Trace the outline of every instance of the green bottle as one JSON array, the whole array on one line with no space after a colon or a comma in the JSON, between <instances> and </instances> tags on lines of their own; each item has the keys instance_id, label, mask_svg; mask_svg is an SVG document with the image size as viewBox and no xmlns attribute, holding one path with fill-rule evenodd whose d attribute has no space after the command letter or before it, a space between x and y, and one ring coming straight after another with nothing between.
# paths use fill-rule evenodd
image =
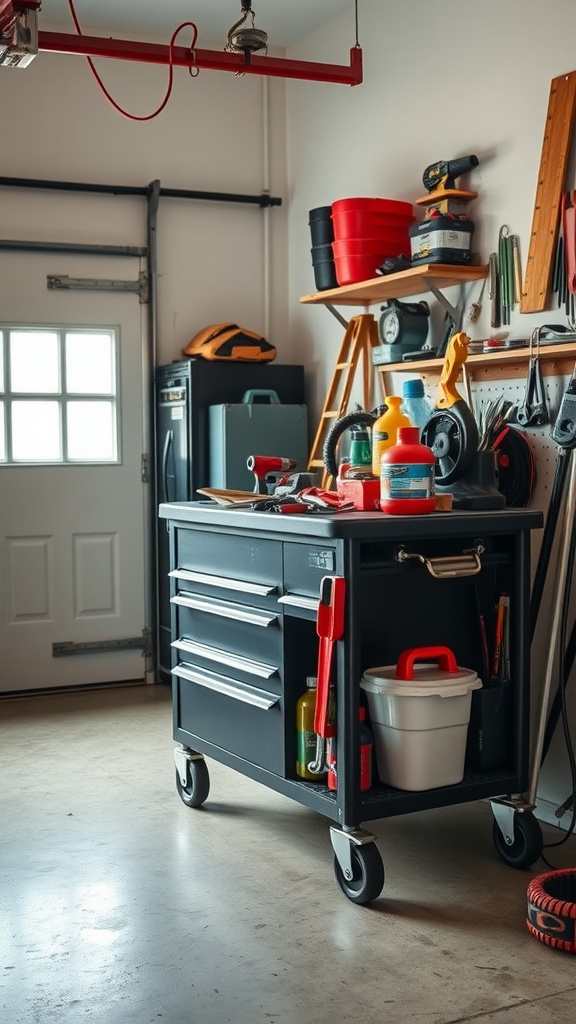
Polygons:
<instances>
[{"instance_id":1,"label":"green bottle","mask_svg":"<svg viewBox=\"0 0 576 1024\"><path fill-rule=\"evenodd\" d=\"M317 691L317 677L307 677L306 681L307 689L299 698L296 705L296 748L297 752L296 771L299 777L309 781L323 782L327 774L313 774L308 769L308 764L316 759L317 736L314 730L314 725Z\"/></svg>"}]
</instances>

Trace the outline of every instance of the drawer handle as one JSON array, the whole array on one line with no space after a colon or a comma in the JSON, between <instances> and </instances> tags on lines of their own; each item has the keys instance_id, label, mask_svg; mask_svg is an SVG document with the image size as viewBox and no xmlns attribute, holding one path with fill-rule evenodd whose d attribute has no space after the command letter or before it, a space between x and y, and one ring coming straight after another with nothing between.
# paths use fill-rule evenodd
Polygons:
<instances>
[{"instance_id":1,"label":"drawer handle","mask_svg":"<svg viewBox=\"0 0 576 1024\"><path fill-rule=\"evenodd\" d=\"M318 598L314 598L291 594L286 594L278 598L278 603L313 611L317 612L319 602Z\"/></svg>"},{"instance_id":2,"label":"drawer handle","mask_svg":"<svg viewBox=\"0 0 576 1024\"><path fill-rule=\"evenodd\" d=\"M243 606L230 603L220 602L215 599L211 600L198 595L193 595L186 592L182 592L171 598L171 603L195 609L211 614L233 619L266 628L279 621L276 613L266 613L247 608Z\"/></svg>"},{"instance_id":3,"label":"drawer handle","mask_svg":"<svg viewBox=\"0 0 576 1024\"><path fill-rule=\"evenodd\" d=\"M235 579L228 577L219 577L191 570L183 569L178 568L169 573L170 577L186 581L198 583L223 589L229 589L238 591L244 593L249 593L261 596L268 596L277 590L277 585L266 585Z\"/></svg>"},{"instance_id":4,"label":"drawer handle","mask_svg":"<svg viewBox=\"0 0 576 1024\"><path fill-rule=\"evenodd\" d=\"M172 647L183 652L205 658L238 670L242 670L259 677L269 679L280 671L278 667L254 661L244 657L183 638L181 638L171 643Z\"/></svg>"},{"instance_id":5,"label":"drawer handle","mask_svg":"<svg viewBox=\"0 0 576 1024\"><path fill-rule=\"evenodd\" d=\"M278 703L280 698L259 690L246 687L239 683L228 682L223 678L193 669L185 665L179 665L172 669L172 674L229 697L265 710L268 710Z\"/></svg>"},{"instance_id":6,"label":"drawer handle","mask_svg":"<svg viewBox=\"0 0 576 1024\"><path fill-rule=\"evenodd\" d=\"M475 547L459 555L429 558L417 553L409 553L402 547L398 548L394 555L395 561L402 562L411 559L417 559L424 565L432 576L437 579L472 576L478 574L482 568L480 556L485 550L483 544L477 544Z\"/></svg>"}]
</instances>

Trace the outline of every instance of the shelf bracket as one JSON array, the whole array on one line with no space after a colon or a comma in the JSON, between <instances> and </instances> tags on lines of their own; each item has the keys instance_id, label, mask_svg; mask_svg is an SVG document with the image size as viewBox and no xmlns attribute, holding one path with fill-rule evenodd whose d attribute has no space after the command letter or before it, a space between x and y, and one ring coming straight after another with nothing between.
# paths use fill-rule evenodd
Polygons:
<instances>
[{"instance_id":1,"label":"shelf bracket","mask_svg":"<svg viewBox=\"0 0 576 1024\"><path fill-rule=\"evenodd\" d=\"M455 323L455 331L458 332L461 328L463 316L463 303L462 308L455 307L446 297L431 281L427 280L427 287Z\"/></svg>"},{"instance_id":2,"label":"shelf bracket","mask_svg":"<svg viewBox=\"0 0 576 1024\"><path fill-rule=\"evenodd\" d=\"M330 312L339 322L346 330L348 326L348 321L344 317L336 308L333 304L326 303L326 307Z\"/></svg>"}]
</instances>

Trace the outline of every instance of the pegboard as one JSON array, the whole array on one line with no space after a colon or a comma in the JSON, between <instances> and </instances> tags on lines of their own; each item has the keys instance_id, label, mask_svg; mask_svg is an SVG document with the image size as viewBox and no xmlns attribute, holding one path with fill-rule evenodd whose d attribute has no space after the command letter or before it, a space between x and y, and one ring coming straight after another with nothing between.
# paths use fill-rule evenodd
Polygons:
<instances>
[{"instance_id":1,"label":"pegboard","mask_svg":"<svg viewBox=\"0 0 576 1024\"><path fill-rule=\"evenodd\" d=\"M565 376L545 376L543 381L550 421L542 427L520 427L512 421L511 425L525 433L530 443L536 463L536 486L529 506L547 512L556 469L558 447L550 435L563 396L570 379L570 374ZM476 381L471 378L471 391L474 408L476 415L482 402L494 401L503 395L507 401L521 404L524 400L526 388L526 379L507 379L488 381Z\"/></svg>"},{"instance_id":2,"label":"pegboard","mask_svg":"<svg viewBox=\"0 0 576 1024\"><path fill-rule=\"evenodd\" d=\"M543 426L522 428L511 421L511 425L525 433L530 443L536 463L536 483L529 507L547 512L556 469L557 455L557 446L550 435L564 393L572 375L572 371L563 374L542 376L549 415L549 422ZM526 375L499 379L487 378L479 372L475 375L475 367L468 365L467 369L474 413L477 417L482 402L494 401L503 395L507 400L519 405L523 402L526 390ZM423 379L426 395L431 405L435 405L438 377L438 372L420 372L415 369L409 374L414 377L419 375ZM391 374L389 393L402 394L402 383L406 378L406 372ZM461 378L457 383L457 392L466 397ZM529 363L526 359L524 363L527 372ZM505 373L504 365L501 372Z\"/></svg>"}]
</instances>

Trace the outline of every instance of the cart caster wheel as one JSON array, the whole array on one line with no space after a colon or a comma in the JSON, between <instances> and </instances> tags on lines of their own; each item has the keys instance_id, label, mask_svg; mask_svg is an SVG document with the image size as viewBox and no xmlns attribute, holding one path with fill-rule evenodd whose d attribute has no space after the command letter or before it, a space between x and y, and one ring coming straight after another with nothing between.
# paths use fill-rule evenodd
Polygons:
<instances>
[{"instance_id":1,"label":"cart caster wheel","mask_svg":"<svg viewBox=\"0 0 576 1024\"><path fill-rule=\"evenodd\" d=\"M352 870L352 878L347 879L336 856L334 856L334 870L337 882L345 896L351 901L357 904L366 904L377 898L383 889L385 877L384 867L379 850L374 842L358 846L352 846L350 851Z\"/></svg>"},{"instance_id":2,"label":"cart caster wheel","mask_svg":"<svg viewBox=\"0 0 576 1024\"><path fill-rule=\"evenodd\" d=\"M205 801L209 795L210 783L208 768L205 761L201 759L194 759L187 762L187 785L183 787L179 772L176 770L176 785L177 791L183 803L190 807L195 808L201 806Z\"/></svg>"},{"instance_id":3,"label":"cart caster wheel","mask_svg":"<svg viewBox=\"0 0 576 1024\"><path fill-rule=\"evenodd\" d=\"M543 837L540 824L531 812L514 813L513 824L513 836L503 836L497 821L493 821L493 839L497 852L504 861L511 866L520 869L530 867L540 858L543 848Z\"/></svg>"}]
</instances>

